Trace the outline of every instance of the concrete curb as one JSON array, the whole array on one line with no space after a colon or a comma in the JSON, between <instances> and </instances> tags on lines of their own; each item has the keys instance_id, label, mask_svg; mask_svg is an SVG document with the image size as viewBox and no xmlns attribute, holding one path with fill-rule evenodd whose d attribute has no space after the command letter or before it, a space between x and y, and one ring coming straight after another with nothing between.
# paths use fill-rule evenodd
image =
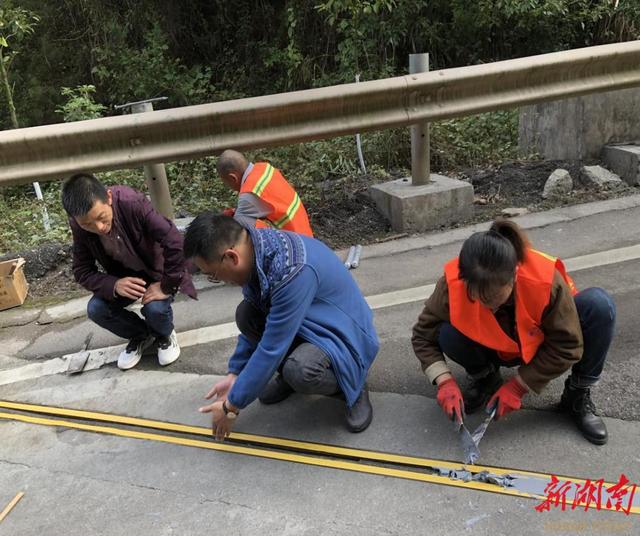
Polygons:
<instances>
[{"instance_id":1,"label":"concrete curb","mask_svg":"<svg viewBox=\"0 0 640 536\"><path fill-rule=\"evenodd\" d=\"M84 317L86 313L87 304L92 295L88 294L87 295L54 305L43 308L21 309L11 310L4 313L0 313L0 329L12 327L23 326L37 321L38 324L43 325L54 323L64 323L75 319ZM203 276L196 276L194 279L194 285L198 291L216 286L221 286L220 282L216 284L210 282ZM139 303L133 307L134 310L142 308Z\"/></svg>"},{"instance_id":2,"label":"concrete curb","mask_svg":"<svg viewBox=\"0 0 640 536\"><path fill-rule=\"evenodd\" d=\"M45 308L42 312L38 319L38 324L48 324L56 322L65 322L85 315L88 302L92 295L88 295L83 297L77 298L61 304Z\"/></svg>"},{"instance_id":3,"label":"concrete curb","mask_svg":"<svg viewBox=\"0 0 640 536\"><path fill-rule=\"evenodd\" d=\"M18 309L5 311L0 314L0 329L10 327L27 325L37 320L40 316L43 310L42 308L26 308L24 309Z\"/></svg>"},{"instance_id":4,"label":"concrete curb","mask_svg":"<svg viewBox=\"0 0 640 536\"><path fill-rule=\"evenodd\" d=\"M640 195L625 197L557 208L541 212L531 213L511 219L525 229L533 229L543 227L557 223L571 221L605 212L617 211L640 207ZM487 230L492 223L489 221L446 231L414 235L406 238L364 246L361 259L373 258L402 253L414 250L435 247L463 241L475 232ZM335 251L341 258L346 255L348 249Z\"/></svg>"},{"instance_id":5,"label":"concrete curb","mask_svg":"<svg viewBox=\"0 0 640 536\"><path fill-rule=\"evenodd\" d=\"M631 196L552 209L547 211L532 213L513 218L523 229L534 229L557 223L570 221L605 212L617 211L640 207L640 195ZM441 232L433 232L365 246L362 251L361 259L369 259L421 249L430 248L463 241L475 232L486 230L492 222L483 222L477 224ZM0 313L0 329L10 327L27 325L37 320L38 324L63 323L86 315L86 307L90 295L42 309L11 310ZM194 280L199 290L217 286L207 282L206 278L197 276ZM335 251L340 258L346 258L348 248Z\"/></svg>"}]
</instances>

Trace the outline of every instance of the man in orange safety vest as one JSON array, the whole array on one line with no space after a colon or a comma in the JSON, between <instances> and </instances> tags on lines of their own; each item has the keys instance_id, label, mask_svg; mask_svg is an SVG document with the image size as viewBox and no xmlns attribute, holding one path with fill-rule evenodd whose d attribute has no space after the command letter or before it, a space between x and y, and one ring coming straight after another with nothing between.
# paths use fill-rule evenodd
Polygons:
<instances>
[{"instance_id":1,"label":"man in orange safety vest","mask_svg":"<svg viewBox=\"0 0 640 536\"><path fill-rule=\"evenodd\" d=\"M286 231L290 231L312 237L313 234L305 208L298 195L279 170L267 162L249 163L242 153L232 150L225 150L218 159L217 171L224 184L239 193L237 209L226 209L225 214L233 215L235 219L246 226L259 228L270 227Z\"/></svg>"}]
</instances>

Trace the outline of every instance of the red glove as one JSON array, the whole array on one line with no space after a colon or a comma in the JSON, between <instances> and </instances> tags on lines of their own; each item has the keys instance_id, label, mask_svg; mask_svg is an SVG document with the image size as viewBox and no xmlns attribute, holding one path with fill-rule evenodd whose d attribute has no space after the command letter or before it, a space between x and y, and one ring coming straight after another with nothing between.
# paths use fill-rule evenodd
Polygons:
<instances>
[{"instance_id":1,"label":"red glove","mask_svg":"<svg viewBox=\"0 0 640 536\"><path fill-rule=\"evenodd\" d=\"M226 208L228 209L224 209L222 212L223 215L233 217L235 213L235 209L233 208Z\"/></svg>"},{"instance_id":2,"label":"red glove","mask_svg":"<svg viewBox=\"0 0 640 536\"><path fill-rule=\"evenodd\" d=\"M520 409L522 398L529 390L519 382L515 376L505 383L496 391L487 404L486 409L490 412L493 408L494 404L497 403L496 418L497 419L509 413Z\"/></svg>"},{"instance_id":3,"label":"red glove","mask_svg":"<svg viewBox=\"0 0 640 536\"><path fill-rule=\"evenodd\" d=\"M464 411L464 404L462 394L458 385L453 377L442 382L438 385L437 400L444 412L448 415L451 420L461 423Z\"/></svg>"}]
</instances>

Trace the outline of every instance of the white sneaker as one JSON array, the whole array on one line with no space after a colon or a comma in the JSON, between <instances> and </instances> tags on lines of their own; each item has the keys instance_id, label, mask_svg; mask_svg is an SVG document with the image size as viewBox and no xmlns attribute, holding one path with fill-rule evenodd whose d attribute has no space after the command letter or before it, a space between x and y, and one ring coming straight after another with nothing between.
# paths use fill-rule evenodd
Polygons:
<instances>
[{"instance_id":1,"label":"white sneaker","mask_svg":"<svg viewBox=\"0 0 640 536\"><path fill-rule=\"evenodd\" d=\"M168 337L159 337L156 339L158 344L158 360L160 365L163 366L169 365L177 360L180 354L180 348L178 344L176 333L174 329Z\"/></svg>"},{"instance_id":2,"label":"white sneaker","mask_svg":"<svg viewBox=\"0 0 640 536\"><path fill-rule=\"evenodd\" d=\"M124 350L120 354L118 358L117 365L121 370L125 370L130 369L136 366L140 360L145 350L154 339L146 335L146 337L142 338L131 339Z\"/></svg>"}]
</instances>

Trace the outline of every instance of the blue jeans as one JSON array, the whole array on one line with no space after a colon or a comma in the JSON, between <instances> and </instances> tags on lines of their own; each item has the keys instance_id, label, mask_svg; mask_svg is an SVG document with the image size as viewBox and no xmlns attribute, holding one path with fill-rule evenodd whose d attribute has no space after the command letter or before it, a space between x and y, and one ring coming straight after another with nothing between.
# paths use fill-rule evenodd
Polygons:
<instances>
[{"instance_id":1,"label":"blue jeans","mask_svg":"<svg viewBox=\"0 0 640 536\"><path fill-rule=\"evenodd\" d=\"M578 388L585 388L595 385L600 378L614 332L616 312L615 304L609 295L601 288L589 288L575 295L575 302L583 335L584 347L582 359L573 365L571 375L571 386ZM447 322L441 326L438 342L441 350L450 358L462 366L471 377L479 378L502 366L511 367L521 365L523 360L517 359L506 361L501 360L496 351L485 347L468 338Z\"/></svg>"},{"instance_id":2,"label":"blue jeans","mask_svg":"<svg viewBox=\"0 0 640 536\"><path fill-rule=\"evenodd\" d=\"M145 337L149 335L156 336L169 336L174 329L172 308L173 296L163 300L152 301L143 306L141 312L144 318L125 308L136 301L126 298L118 297L112 301L107 301L95 295L90 300L87 307L88 317L101 327L120 337L128 340Z\"/></svg>"}]
</instances>

